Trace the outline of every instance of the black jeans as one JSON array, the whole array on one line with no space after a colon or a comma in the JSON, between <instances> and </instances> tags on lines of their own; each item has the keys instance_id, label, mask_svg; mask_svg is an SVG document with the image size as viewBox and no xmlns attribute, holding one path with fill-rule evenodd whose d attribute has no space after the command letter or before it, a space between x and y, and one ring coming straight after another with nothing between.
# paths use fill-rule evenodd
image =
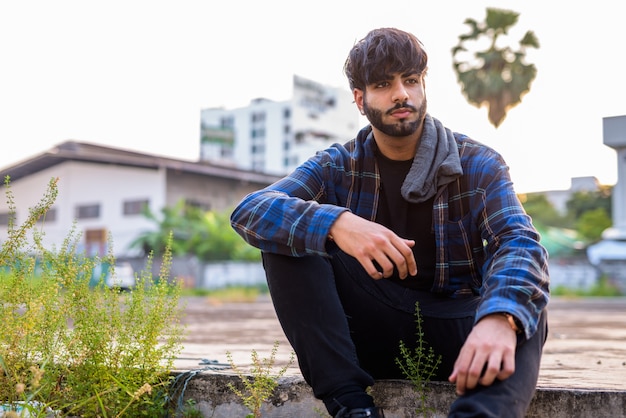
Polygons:
<instances>
[{"instance_id":1,"label":"black jeans","mask_svg":"<svg viewBox=\"0 0 626 418\"><path fill-rule=\"evenodd\" d=\"M270 292L277 315L285 334L296 354L301 372L317 398L322 399L330 412L333 399L347 391L362 390L374 384L374 379L405 379L395 360L400 357L400 340L412 350L417 342L416 303L419 303L424 339L437 355L441 355L442 361L433 380L447 381L459 351L472 328L479 297L460 300L437 297L430 293L409 289L386 280L372 280L357 261L344 253L340 252L329 259L320 256L294 257L264 253L263 260ZM509 378L486 387L479 387L458 398L451 407L450 417L523 417L535 392L543 346L548 332L544 313L537 333L529 340L519 344L516 353L516 372Z\"/></svg>"}]
</instances>

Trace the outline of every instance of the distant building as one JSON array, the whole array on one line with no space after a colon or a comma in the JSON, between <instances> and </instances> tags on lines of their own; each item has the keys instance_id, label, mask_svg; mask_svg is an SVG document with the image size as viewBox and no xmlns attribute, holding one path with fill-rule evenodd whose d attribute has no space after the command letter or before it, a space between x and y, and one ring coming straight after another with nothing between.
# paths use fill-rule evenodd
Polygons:
<instances>
[{"instance_id":1,"label":"distant building","mask_svg":"<svg viewBox=\"0 0 626 418\"><path fill-rule=\"evenodd\" d=\"M263 98L252 100L248 107L234 109L212 108L201 110L201 135L200 160L221 164L226 164L244 169L281 175L287 174L319 150L323 149L336 142L343 143L353 138L359 128L360 116L353 102L352 94L346 89L330 87L295 75L293 81L293 94L291 99L278 102Z\"/></svg>"},{"instance_id":2,"label":"distant building","mask_svg":"<svg viewBox=\"0 0 626 418\"><path fill-rule=\"evenodd\" d=\"M609 230L605 231L605 238L621 240L626 242L626 115L622 116L608 117L603 118L603 141L605 145L614 149L617 153L617 164L618 180L613 190L613 227Z\"/></svg>"},{"instance_id":3,"label":"distant building","mask_svg":"<svg viewBox=\"0 0 626 418\"><path fill-rule=\"evenodd\" d=\"M570 188L566 190L553 190L538 192L535 194L543 194L556 210L563 215L567 212L567 202L575 192L595 192L601 189L598 179L593 176L588 176L586 177L577 177L571 178Z\"/></svg>"},{"instance_id":4,"label":"distant building","mask_svg":"<svg viewBox=\"0 0 626 418\"><path fill-rule=\"evenodd\" d=\"M620 290L626 294L626 115L622 116L608 117L603 118L603 140L604 144L616 150L617 154L618 180L613 189L612 198L612 227L603 232L601 241L589 247L587 253L590 262L598 267L608 277L619 285Z\"/></svg>"},{"instance_id":5,"label":"distant building","mask_svg":"<svg viewBox=\"0 0 626 418\"><path fill-rule=\"evenodd\" d=\"M0 169L1 177L10 176L10 188L13 195L16 212L15 224L19 225L28 217L29 209L41 200L51 178L58 178L59 193L55 204L48 212L42 224L45 234L44 243L48 249L52 245L59 248L74 226L76 232L82 236L79 250L85 250L88 255L105 256L109 250L109 234L112 240L114 255L119 258L136 256L140 249L131 249L128 245L143 232L155 230L157 226L142 215L142 210L145 205L158 216L164 207L172 207L182 199L188 204L210 210L224 210L234 206L245 194L263 187L280 178L271 175L215 165L204 162L193 162L161 157L114 148L72 141L68 141L42 153L11 166ZM11 214L5 197L0 200L0 243L6 239L9 221ZM1 186L3 197L6 190Z\"/></svg>"}]
</instances>

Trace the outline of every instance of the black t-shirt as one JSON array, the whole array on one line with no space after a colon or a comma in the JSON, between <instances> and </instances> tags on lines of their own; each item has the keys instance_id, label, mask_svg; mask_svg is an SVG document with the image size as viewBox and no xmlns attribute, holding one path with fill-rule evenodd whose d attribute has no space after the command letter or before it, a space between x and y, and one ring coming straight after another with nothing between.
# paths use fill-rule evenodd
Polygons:
<instances>
[{"instance_id":1,"label":"black t-shirt","mask_svg":"<svg viewBox=\"0 0 626 418\"><path fill-rule=\"evenodd\" d=\"M388 279L406 287L423 290L430 290L434 281L435 269L435 238L432 223L432 216L433 198L421 203L409 203L401 195L401 187L411 167L413 161L393 161L377 152L377 158L381 180L380 200L376 217L376 222L385 226L392 230L399 236L403 238L415 240L416 244L412 249L417 263L418 272L417 276L409 276L403 280L399 278L397 269L394 269L394 274Z\"/></svg>"}]
</instances>

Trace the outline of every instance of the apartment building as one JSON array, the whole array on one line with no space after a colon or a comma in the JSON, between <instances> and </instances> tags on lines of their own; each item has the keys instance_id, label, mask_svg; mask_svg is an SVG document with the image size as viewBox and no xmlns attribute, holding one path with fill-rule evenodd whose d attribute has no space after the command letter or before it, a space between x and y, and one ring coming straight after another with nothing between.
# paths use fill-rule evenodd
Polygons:
<instances>
[{"instance_id":1,"label":"apartment building","mask_svg":"<svg viewBox=\"0 0 626 418\"><path fill-rule=\"evenodd\" d=\"M200 159L204 161L226 163L239 168L268 173L282 175L291 171L317 151L323 149L336 142L343 143L353 138L360 127L361 121L360 116L354 104L352 95L347 88L335 88L295 75L293 79L293 93L291 99L283 101L274 101L263 98L252 100L248 106L234 109L213 108L201 110L201 144Z\"/></svg>"}]
</instances>

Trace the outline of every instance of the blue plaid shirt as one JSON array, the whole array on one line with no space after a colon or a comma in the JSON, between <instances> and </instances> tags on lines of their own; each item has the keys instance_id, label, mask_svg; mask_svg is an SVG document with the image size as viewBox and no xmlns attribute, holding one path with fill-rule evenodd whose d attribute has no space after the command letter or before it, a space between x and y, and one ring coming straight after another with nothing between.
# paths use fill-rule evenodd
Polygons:
<instances>
[{"instance_id":1,"label":"blue plaid shirt","mask_svg":"<svg viewBox=\"0 0 626 418\"><path fill-rule=\"evenodd\" d=\"M506 311L519 319L528 339L536 330L539 315L549 300L549 281L546 250L539 242L540 238L515 193L506 163L496 151L461 134L454 133L464 175L437 191L433 205L433 223L436 245L436 270L432 292L444 294L457 298L480 294L481 300L476 315L476 321L489 314ZM231 226L250 244L264 251L294 256L317 255L328 256L338 249L327 237L332 224L343 211L349 211L371 221L375 220L379 201L380 179L375 154L376 147L368 126L360 131L355 139L343 145L336 144L316 154L289 175L264 189L252 193L244 198L231 215Z\"/></svg>"}]
</instances>

